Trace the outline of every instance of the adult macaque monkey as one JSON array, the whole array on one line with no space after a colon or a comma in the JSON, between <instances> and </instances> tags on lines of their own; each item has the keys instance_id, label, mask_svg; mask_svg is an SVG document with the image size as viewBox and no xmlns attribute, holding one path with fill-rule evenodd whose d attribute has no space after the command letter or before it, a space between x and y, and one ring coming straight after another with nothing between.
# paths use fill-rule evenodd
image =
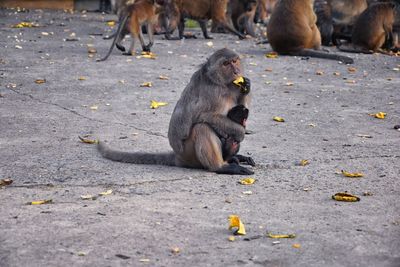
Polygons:
<instances>
[{"instance_id":1,"label":"adult macaque monkey","mask_svg":"<svg viewBox=\"0 0 400 267\"><path fill-rule=\"evenodd\" d=\"M395 21L395 3L389 2L377 3L370 6L359 16L354 26L352 36L352 47L338 46L339 49L346 52L365 53L369 54L374 52L389 53L382 49L387 49L389 50L395 47L397 42L397 36L394 36L393 31L393 25Z\"/></svg>"},{"instance_id":2,"label":"adult macaque monkey","mask_svg":"<svg viewBox=\"0 0 400 267\"><path fill-rule=\"evenodd\" d=\"M271 46L275 51L281 54L296 56L313 57L331 59L341 61L347 64L353 63L353 59L347 57L334 54L325 53L321 51L314 51L321 49L321 36L316 23L316 16L313 10L313 0L280 0L277 3L273 11L267 27L267 36Z\"/></svg>"},{"instance_id":3,"label":"adult macaque monkey","mask_svg":"<svg viewBox=\"0 0 400 267\"><path fill-rule=\"evenodd\" d=\"M243 104L247 109L250 99L250 94L243 95L238 87L232 82L243 75L239 55L231 50L225 48L215 52L199 70L194 73L189 83L184 90L174 109L169 126L168 136L173 152L163 154L134 152L132 153L116 151L107 148L103 143L99 143L98 148L104 157L116 161L140 164L158 164L194 168L201 168L221 174L241 174L246 175L253 174L252 171L234 162L229 163L223 159L222 148L220 137L226 138L231 137L239 143L244 139L245 128L227 117L227 113L234 107Z\"/></svg>"},{"instance_id":4,"label":"adult macaque monkey","mask_svg":"<svg viewBox=\"0 0 400 267\"><path fill-rule=\"evenodd\" d=\"M134 45L135 47L135 40L139 38L143 51L150 51L151 48L154 42L153 29L153 25L156 19L156 15L155 11L158 4L163 4L162 0L137 0L131 5L127 6L121 19L119 23L118 29L111 46L106 56L98 61L105 61L110 55L115 45L121 51L125 52L125 47L121 45L121 43L127 33L130 33L132 37L131 45L128 51L123 55L131 55L135 54ZM141 27L142 25L146 25L149 38L149 43L147 46L145 43Z\"/></svg>"},{"instance_id":5,"label":"adult macaque monkey","mask_svg":"<svg viewBox=\"0 0 400 267\"><path fill-rule=\"evenodd\" d=\"M202 30L204 38L209 39L213 38L207 33L207 21L211 19L216 23L223 26L228 31L237 35L241 39L246 38L243 34L234 29L232 25L229 25L226 16L226 12L228 0L170 0L168 4L169 5L168 9L170 14L168 14L169 20L169 25L165 37L169 40L183 39L184 35L184 18L191 18L198 21ZM179 37L177 38L171 36L171 34L178 26Z\"/></svg>"}]
</instances>

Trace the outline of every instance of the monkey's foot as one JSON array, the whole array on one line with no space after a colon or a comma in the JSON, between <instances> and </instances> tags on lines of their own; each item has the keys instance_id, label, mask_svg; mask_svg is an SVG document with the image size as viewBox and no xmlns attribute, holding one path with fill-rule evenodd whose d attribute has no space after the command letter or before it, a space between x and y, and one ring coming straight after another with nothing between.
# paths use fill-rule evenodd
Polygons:
<instances>
[{"instance_id":1,"label":"monkey's foot","mask_svg":"<svg viewBox=\"0 0 400 267\"><path fill-rule=\"evenodd\" d=\"M230 164L225 165L216 171L217 174L225 174L242 175L250 175L254 174L254 172L242 166L238 165L234 163L230 163Z\"/></svg>"},{"instance_id":2,"label":"monkey's foot","mask_svg":"<svg viewBox=\"0 0 400 267\"><path fill-rule=\"evenodd\" d=\"M205 37L205 39L215 39L211 36L208 35L203 37Z\"/></svg>"},{"instance_id":3,"label":"monkey's foot","mask_svg":"<svg viewBox=\"0 0 400 267\"><path fill-rule=\"evenodd\" d=\"M234 156L240 163L244 163L248 165L254 166L256 165L254 160L250 157L245 156L238 154Z\"/></svg>"},{"instance_id":4,"label":"monkey's foot","mask_svg":"<svg viewBox=\"0 0 400 267\"><path fill-rule=\"evenodd\" d=\"M117 43L116 44L117 49L123 52L127 51L126 50L125 47Z\"/></svg>"},{"instance_id":5,"label":"monkey's foot","mask_svg":"<svg viewBox=\"0 0 400 267\"><path fill-rule=\"evenodd\" d=\"M146 45L142 47L143 52L151 52L151 46L149 45L146 46Z\"/></svg>"},{"instance_id":6,"label":"monkey's foot","mask_svg":"<svg viewBox=\"0 0 400 267\"><path fill-rule=\"evenodd\" d=\"M183 35L185 39L197 39L197 36L193 34L185 34Z\"/></svg>"},{"instance_id":7,"label":"monkey's foot","mask_svg":"<svg viewBox=\"0 0 400 267\"><path fill-rule=\"evenodd\" d=\"M131 52L126 52L122 54L126 56L130 56L135 55Z\"/></svg>"}]
</instances>

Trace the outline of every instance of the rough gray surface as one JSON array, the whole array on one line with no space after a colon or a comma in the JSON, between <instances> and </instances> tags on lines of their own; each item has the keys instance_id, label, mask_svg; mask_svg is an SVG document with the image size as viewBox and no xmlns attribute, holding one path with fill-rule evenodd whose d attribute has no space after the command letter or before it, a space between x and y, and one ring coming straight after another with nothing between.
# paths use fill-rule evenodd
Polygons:
<instances>
[{"instance_id":1,"label":"rough gray surface","mask_svg":"<svg viewBox=\"0 0 400 267\"><path fill-rule=\"evenodd\" d=\"M207 45L208 40L165 41L159 35L153 50L158 56L157 60L128 58L115 51L107 62L99 63L88 57L87 44L93 44L98 51L97 58L105 54L111 43L96 35L109 29L104 20L115 17L96 14L69 14L61 12L43 12L15 13L10 10L0 10L0 94L0 178L11 178L15 183L0 190L0 266L295 266L400 266L400 141L400 132L392 128L400 122L399 58L382 55L354 55L356 72L349 72L348 67L337 62L317 59L303 60L292 57L265 58L264 54L270 50L269 46L255 46L253 40L239 41L232 35L214 34L213 47ZM251 79L254 98L248 127L255 133L247 136L242 146L242 153L252 155L258 164L255 169L256 184L249 186L238 185L239 176L218 175L200 170L116 163L101 158L94 146L80 143L77 135L89 134L109 142L112 146L129 150L168 151L167 128L174 104L193 73L212 51L225 46L234 49L245 57L245 74ZM246 227L247 235L230 242L227 217L231 214L239 214ZM361 196L361 201L356 203L336 202L330 198L334 193L345 191ZM281 240L279 245L265 236L267 232L296 234L297 238ZM81 200L81 195L98 193L113 188L113 194L90 201ZM341 169L365 173L364 178L347 178L334 173ZM15 29L11 25L25 20L38 22L42 27ZM53 199L53 205L27 206L26 202L40 199ZM171 103L156 110L150 110L149 105L152 99ZM381 111L388 112L387 118L381 121L368 115ZM80 41L64 42L73 31ZM145 81L153 81L153 88L144 88L138 86ZM309 159L310 165L302 167L295 165L302 159ZM279 123L272 120L273 115L284 117L287 122ZM43 85L33 82L39 77L47 80ZM172 247L180 247L180 254L171 253ZM159 80L158 75L167 75L169 80ZM120 259L116 254L127 255L130 259ZM358 134L371 135L373 138L361 138ZM45 37L41 32L55 33ZM373 196L362 196L368 190ZM291 247L297 242L301 248ZM97 104L98 110L89 109ZM242 194L250 189L251 195ZM249 241L243 239L259 236ZM82 75L86 80L77 80Z\"/></svg>"}]
</instances>

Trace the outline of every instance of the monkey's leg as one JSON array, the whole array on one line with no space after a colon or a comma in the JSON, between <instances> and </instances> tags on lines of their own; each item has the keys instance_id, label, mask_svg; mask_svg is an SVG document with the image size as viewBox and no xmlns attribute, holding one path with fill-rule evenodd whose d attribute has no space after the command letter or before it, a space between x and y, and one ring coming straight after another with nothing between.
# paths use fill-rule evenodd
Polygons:
<instances>
[{"instance_id":1,"label":"monkey's leg","mask_svg":"<svg viewBox=\"0 0 400 267\"><path fill-rule=\"evenodd\" d=\"M142 32L141 27L139 28L138 37L143 51L147 52L151 51L147 49L149 48L145 45L144 37Z\"/></svg>"},{"instance_id":2,"label":"monkey's leg","mask_svg":"<svg viewBox=\"0 0 400 267\"><path fill-rule=\"evenodd\" d=\"M252 171L242 166L232 163L229 164L224 161L222 157L221 144L220 140L211 128L207 124L201 123L194 126L192 130L192 138L194 138L194 145L196 157L203 167L211 171L221 174L232 174L249 175L254 173Z\"/></svg>"},{"instance_id":3,"label":"monkey's leg","mask_svg":"<svg viewBox=\"0 0 400 267\"><path fill-rule=\"evenodd\" d=\"M213 37L209 36L207 29L206 22L207 24L207 20L198 20L200 26L203 33L204 38L207 39L213 39Z\"/></svg>"},{"instance_id":4,"label":"monkey's leg","mask_svg":"<svg viewBox=\"0 0 400 267\"><path fill-rule=\"evenodd\" d=\"M183 17L181 17L179 21L178 26L179 39L183 39L184 35L185 23L185 21Z\"/></svg>"},{"instance_id":5,"label":"monkey's leg","mask_svg":"<svg viewBox=\"0 0 400 267\"><path fill-rule=\"evenodd\" d=\"M254 27L255 27L253 22L249 17L245 17L245 22L244 26L246 33L252 36L252 37L256 37L256 32L255 34Z\"/></svg>"},{"instance_id":6,"label":"monkey's leg","mask_svg":"<svg viewBox=\"0 0 400 267\"><path fill-rule=\"evenodd\" d=\"M147 23L147 31L149 38L149 44L143 48L143 52L144 51L150 52L151 48L152 47L154 43L153 26L151 23Z\"/></svg>"},{"instance_id":7,"label":"monkey's leg","mask_svg":"<svg viewBox=\"0 0 400 267\"><path fill-rule=\"evenodd\" d=\"M181 19L180 16L179 12L178 14L171 19L169 23L168 22L167 16L164 16L163 19L163 23L162 23L166 29L165 38L168 40L180 40L180 37L173 37L170 35L174 32L178 25Z\"/></svg>"},{"instance_id":8,"label":"monkey's leg","mask_svg":"<svg viewBox=\"0 0 400 267\"><path fill-rule=\"evenodd\" d=\"M121 43L127 33L127 32L124 28L118 37L117 36L116 45L117 49L118 49L123 52L127 51L126 50L125 48ZM123 27L125 27L124 25Z\"/></svg>"}]
</instances>

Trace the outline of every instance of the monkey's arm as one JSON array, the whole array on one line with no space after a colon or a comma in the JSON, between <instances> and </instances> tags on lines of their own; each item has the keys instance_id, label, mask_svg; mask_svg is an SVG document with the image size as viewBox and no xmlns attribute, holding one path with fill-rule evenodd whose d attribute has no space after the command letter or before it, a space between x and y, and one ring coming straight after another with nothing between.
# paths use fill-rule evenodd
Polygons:
<instances>
[{"instance_id":1,"label":"monkey's arm","mask_svg":"<svg viewBox=\"0 0 400 267\"><path fill-rule=\"evenodd\" d=\"M245 128L241 125L234 122L224 115L208 112L200 114L197 123L206 123L220 136L226 138L230 135L236 142L242 142L244 138L245 132Z\"/></svg>"}]
</instances>

